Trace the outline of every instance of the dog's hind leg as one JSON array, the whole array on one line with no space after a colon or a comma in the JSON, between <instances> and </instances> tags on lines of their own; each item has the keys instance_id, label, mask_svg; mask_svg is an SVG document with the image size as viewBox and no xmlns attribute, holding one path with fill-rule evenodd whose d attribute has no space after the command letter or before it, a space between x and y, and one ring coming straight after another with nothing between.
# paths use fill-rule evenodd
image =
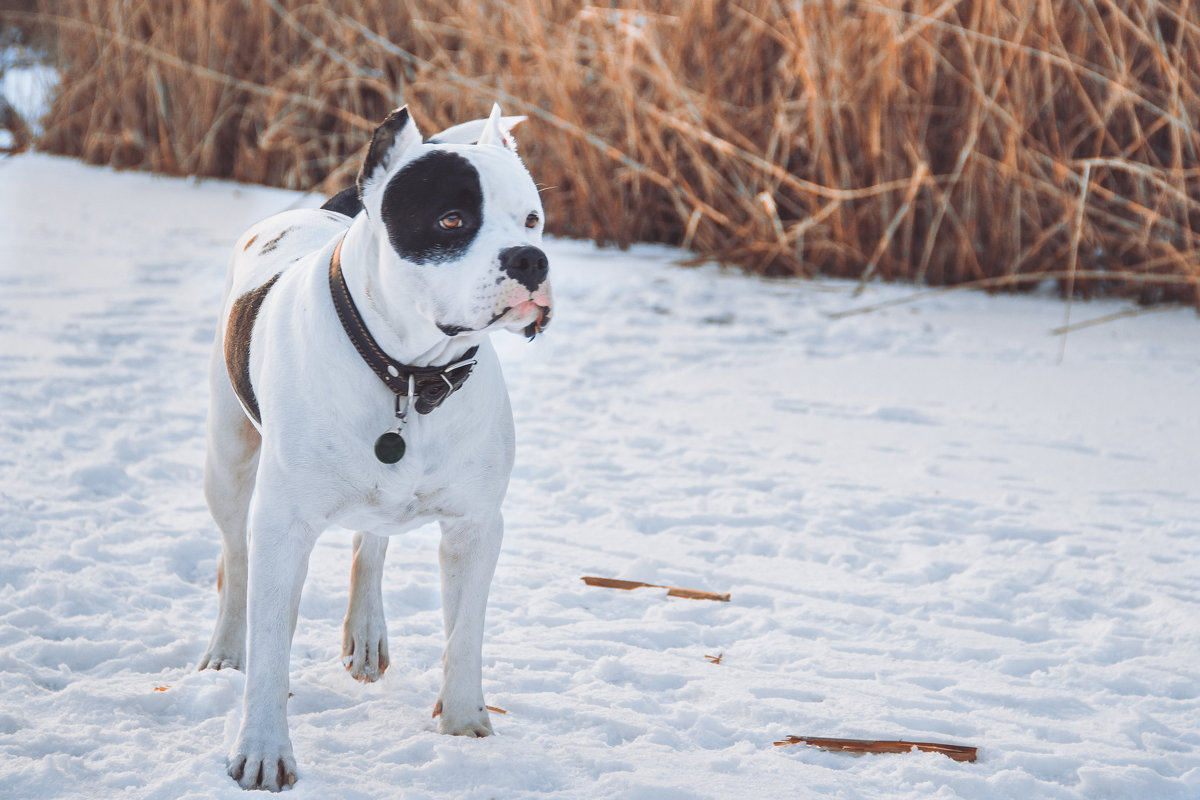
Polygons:
<instances>
[{"instance_id":1,"label":"dog's hind leg","mask_svg":"<svg viewBox=\"0 0 1200 800\"><path fill-rule=\"evenodd\" d=\"M389 664L386 623L382 603L382 577L388 538L361 531L355 534L349 605L343 629L342 659L346 668L355 679L365 682L372 682L381 678Z\"/></svg>"},{"instance_id":2,"label":"dog's hind leg","mask_svg":"<svg viewBox=\"0 0 1200 800\"><path fill-rule=\"evenodd\" d=\"M212 638L198 665L199 669L243 668L245 664L246 638L247 546L247 517L258 465L261 437L247 418L224 374L224 363L214 354L211 406L208 421L208 442L204 480L205 495L212 515L221 532L223 545L218 571L219 610Z\"/></svg>"}]
</instances>

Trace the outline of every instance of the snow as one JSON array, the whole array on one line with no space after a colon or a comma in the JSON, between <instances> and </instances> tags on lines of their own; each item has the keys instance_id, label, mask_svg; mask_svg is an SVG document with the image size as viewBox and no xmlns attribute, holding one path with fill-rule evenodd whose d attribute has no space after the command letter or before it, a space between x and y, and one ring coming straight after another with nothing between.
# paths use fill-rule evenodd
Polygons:
<instances>
[{"instance_id":1,"label":"snow","mask_svg":"<svg viewBox=\"0 0 1200 800\"><path fill-rule=\"evenodd\" d=\"M41 119L49 110L50 102L60 82L58 71L44 63L45 58L23 46L0 46L0 98L5 98L30 129L33 136L40 136L42 132ZM0 148L10 148L13 144L13 136L8 130L0 129Z\"/></svg>"},{"instance_id":2,"label":"snow","mask_svg":"<svg viewBox=\"0 0 1200 800\"><path fill-rule=\"evenodd\" d=\"M857 299L850 283L770 281L672 263L682 254L659 246L607 252L579 242L549 241L557 303L554 324L534 342L497 336L515 408L519 456L505 508L507 537L490 597L483 680L498 735L478 741L437 735L430 714L440 678L441 625L434 528L421 528L391 545L384 587L393 666L378 685L355 684L338 659L350 564L350 534L327 532L313 557L292 655L291 731L301 769L296 798L1099 798L1200 798L1200 328L1192 310L1143 314L1055 337L1065 306L1048 296L997 297L961 292L834 320L829 314L910 294L910 287L871 286ZM228 252L239 232L261 216L323 199L256 187L119 173L32 153L0 161L0 781L8 798L240 798L222 763L238 726L243 675L194 669L215 621L219 538L200 495L208 352ZM926 753L856 756L772 743L788 734L946 742L980 747L973 765ZM668 598L660 588L626 592L583 585L583 574L732 593L731 603ZM1112 301L1074 305L1074 322L1122 310Z\"/></svg>"}]
</instances>

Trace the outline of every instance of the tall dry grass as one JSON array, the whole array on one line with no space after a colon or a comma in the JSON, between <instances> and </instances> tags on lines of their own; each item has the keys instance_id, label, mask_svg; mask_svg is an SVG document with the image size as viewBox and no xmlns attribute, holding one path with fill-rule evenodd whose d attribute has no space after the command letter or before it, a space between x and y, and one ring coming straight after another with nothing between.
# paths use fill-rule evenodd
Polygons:
<instances>
[{"instance_id":1,"label":"tall dry grass","mask_svg":"<svg viewBox=\"0 0 1200 800\"><path fill-rule=\"evenodd\" d=\"M332 191L348 183L375 121L403 101L428 130L483 115L493 100L533 118L519 133L524 154L543 184L551 231L609 242L664 241L768 275L833 275L1015 288L1053 277L1071 294L1122 293L1147 301L1200 302L1200 19L1196 0L878 0L688 0L599 4L530 0L363 0L316 3L281 0L57 0L40 13L56 26L65 81L47 122L43 147L100 163Z\"/></svg>"}]
</instances>

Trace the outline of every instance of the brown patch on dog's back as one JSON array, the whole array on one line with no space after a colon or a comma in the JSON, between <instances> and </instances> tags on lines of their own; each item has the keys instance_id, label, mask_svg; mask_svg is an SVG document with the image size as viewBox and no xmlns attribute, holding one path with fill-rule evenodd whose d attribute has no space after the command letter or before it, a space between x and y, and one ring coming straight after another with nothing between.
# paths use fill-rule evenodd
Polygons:
<instances>
[{"instance_id":1,"label":"brown patch on dog's back","mask_svg":"<svg viewBox=\"0 0 1200 800\"><path fill-rule=\"evenodd\" d=\"M235 392L254 422L261 424L260 412L250 379L250 347L252 331L260 306L279 277L277 273L269 281L239 297L234 303L226 325L224 341L224 356L228 374Z\"/></svg>"},{"instance_id":2,"label":"brown patch on dog's back","mask_svg":"<svg viewBox=\"0 0 1200 800\"><path fill-rule=\"evenodd\" d=\"M278 246L282 239L294 229L293 227L286 228L273 238L265 243L259 253L259 255L265 255L275 250Z\"/></svg>"}]
</instances>

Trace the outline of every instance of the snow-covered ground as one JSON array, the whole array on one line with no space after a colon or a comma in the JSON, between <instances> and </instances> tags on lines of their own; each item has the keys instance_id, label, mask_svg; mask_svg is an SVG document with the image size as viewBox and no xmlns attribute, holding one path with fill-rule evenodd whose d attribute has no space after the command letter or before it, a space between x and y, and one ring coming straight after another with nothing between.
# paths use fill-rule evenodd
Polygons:
<instances>
[{"instance_id":1,"label":"snow-covered ground","mask_svg":"<svg viewBox=\"0 0 1200 800\"><path fill-rule=\"evenodd\" d=\"M317 798L1199 798L1200 776L1200 322L1191 310L1143 315L1071 333L1060 362L1063 304L1050 298L955 293L835 321L828 314L912 291L876 285L855 300L850 283L770 282L673 264L674 250L645 247L622 253L559 240L548 243L558 300L554 324L534 343L498 337L517 417L518 461L506 506L507 538L490 597L483 680L497 735L480 741L438 736L430 713L440 677L441 627L434 527L392 543L384 586L393 665L380 684L357 685L338 657L350 566L350 535L331 530L313 557L293 652L290 723L301 775L293 796ZM8 798L240 798L222 763L240 717L241 673L195 670L215 618L219 537L200 496L207 358L228 250L244 226L277 210L321 200L270 189L115 173L33 153L0 162L0 788ZM939 741L980 747L973 765L926 753L856 756L772 743L788 734ZM732 593L731 603L668 598L660 588L625 592L584 586L586 574ZM1074 306L1074 322L1122 309L1108 301Z\"/></svg>"}]
</instances>

